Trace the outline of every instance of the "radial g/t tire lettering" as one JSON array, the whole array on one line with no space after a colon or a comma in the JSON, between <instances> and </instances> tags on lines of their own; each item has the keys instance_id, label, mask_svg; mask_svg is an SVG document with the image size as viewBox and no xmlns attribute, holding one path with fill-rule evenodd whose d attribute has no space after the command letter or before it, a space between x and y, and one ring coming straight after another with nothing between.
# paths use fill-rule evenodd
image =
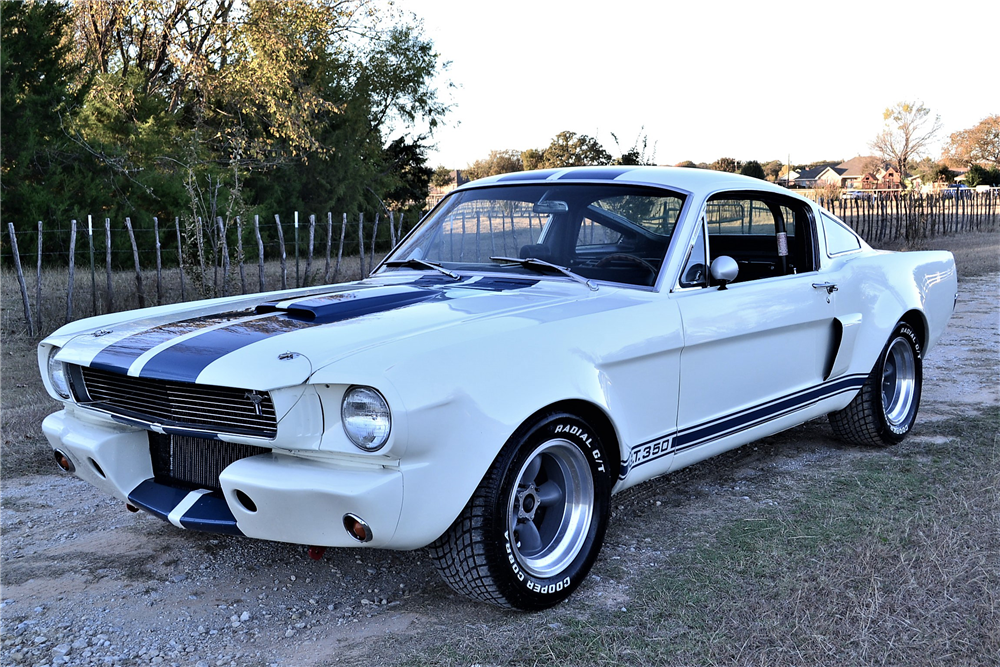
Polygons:
<instances>
[{"instance_id":1,"label":"radial g/t tire lettering","mask_svg":"<svg viewBox=\"0 0 1000 667\"><path fill-rule=\"evenodd\" d=\"M835 433L840 438L860 445L881 447L898 443L907 435L914 425L921 395L922 367L920 339L908 324L899 323L882 351L871 373L858 394L845 409L830 414L829 419Z\"/></svg>"},{"instance_id":2,"label":"radial g/t tire lettering","mask_svg":"<svg viewBox=\"0 0 1000 667\"><path fill-rule=\"evenodd\" d=\"M586 577L602 545L608 519L613 467L607 446L588 422L564 411L544 415L521 429L507 442L461 514L445 534L428 548L441 577L458 593L504 607L530 611L548 608L566 599Z\"/></svg>"}]
</instances>

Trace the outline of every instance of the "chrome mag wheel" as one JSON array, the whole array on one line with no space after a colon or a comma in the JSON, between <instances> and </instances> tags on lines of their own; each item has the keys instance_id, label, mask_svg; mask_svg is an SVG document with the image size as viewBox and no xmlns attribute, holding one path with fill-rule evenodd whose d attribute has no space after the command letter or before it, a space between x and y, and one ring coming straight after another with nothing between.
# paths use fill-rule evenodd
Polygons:
<instances>
[{"instance_id":1,"label":"chrome mag wheel","mask_svg":"<svg viewBox=\"0 0 1000 667\"><path fill-rule=\"evenodd\" d=\"M554 576L565 570L575 559L586 542L593 517L595 498L594 479L585 453L577 446L567 440L555 439L544 443L533 452L520 469L508 505L507 522L514 554L523 569L534 577L545 578Z\"/></svg>"}]
</instances>

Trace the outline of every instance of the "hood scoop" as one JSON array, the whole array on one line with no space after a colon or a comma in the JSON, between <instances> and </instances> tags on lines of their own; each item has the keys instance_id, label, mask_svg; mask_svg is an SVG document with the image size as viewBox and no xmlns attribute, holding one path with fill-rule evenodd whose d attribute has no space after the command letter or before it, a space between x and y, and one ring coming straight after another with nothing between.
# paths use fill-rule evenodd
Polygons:
<instances>
[{"instance_id":1,"label":"hood scoop","mask_svg":"<svg viewBox=\"0 0 1000 667\"><path fill-rule=\"evenodd\" d=\"M257 306L255 310L258 315L275 312L285 314L289 319L318 324L328 324L384 312L427 301L446 298L441 292L431 289L407 287L403 288L371 289L355 292L345 292L297 300L268 302Z\"/></svg>"}]
</instances>

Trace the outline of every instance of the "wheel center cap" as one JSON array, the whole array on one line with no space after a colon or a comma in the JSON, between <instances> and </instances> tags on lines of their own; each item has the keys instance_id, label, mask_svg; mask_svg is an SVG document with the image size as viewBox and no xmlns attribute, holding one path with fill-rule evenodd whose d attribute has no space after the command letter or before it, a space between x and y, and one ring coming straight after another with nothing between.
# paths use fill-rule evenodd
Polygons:
<instances>
[{"instance_id":1,"label":"wheel center cap","mask_svg":"<svg viewBox=\"0 0 1000 667\"><path fill-rule=\"evenodd\" d=\"M534 515L539 503L539 498L537 488L532 484L526 488L518 491L516 495L518 502L518 518L529 521L534 520Z\"/></svg>"}]
</instances>

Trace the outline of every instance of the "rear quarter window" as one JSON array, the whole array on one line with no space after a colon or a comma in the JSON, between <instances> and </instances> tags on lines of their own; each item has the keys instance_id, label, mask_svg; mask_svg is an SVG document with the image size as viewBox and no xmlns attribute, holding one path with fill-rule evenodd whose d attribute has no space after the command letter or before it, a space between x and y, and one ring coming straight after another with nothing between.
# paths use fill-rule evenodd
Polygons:
<instances>
[{"instance_id":1,"label":"rear quarter window","mask_svg":"<svg viewBox=\"0 0 1000 667\"><path fill-rule=\"evenodd\" d=\"M860 239L846 224L839 220L823 213L822 218L826 241L828 256L835 256L860 250L861 246Z\"/></svg>"}]
</instances>

